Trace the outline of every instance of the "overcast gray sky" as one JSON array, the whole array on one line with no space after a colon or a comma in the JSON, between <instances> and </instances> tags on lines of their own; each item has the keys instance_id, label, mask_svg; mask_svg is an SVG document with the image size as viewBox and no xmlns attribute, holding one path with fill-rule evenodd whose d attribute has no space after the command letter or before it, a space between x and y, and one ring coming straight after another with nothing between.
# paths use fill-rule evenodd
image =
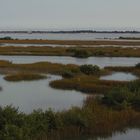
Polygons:
<instances>
[{"instance_id":1,"label":"overcast gray sky","mask_svg":"<svg viewBox=\"0 0 140 140\"><path fill-rule=\"evenodd\" d=\"M140 29L140 0L0 0L0 30L3 29L59 29L76 29L80 28L89 29L126 29Z\"/></svg>"}]
</instances>

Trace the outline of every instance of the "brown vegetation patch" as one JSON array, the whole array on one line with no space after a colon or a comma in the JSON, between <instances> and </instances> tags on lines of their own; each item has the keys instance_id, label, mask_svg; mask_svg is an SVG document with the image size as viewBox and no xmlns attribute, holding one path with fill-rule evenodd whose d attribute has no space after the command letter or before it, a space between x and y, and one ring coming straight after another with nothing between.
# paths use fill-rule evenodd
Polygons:
<instances>
[{"instance_id":1,"label":"brown vegetation patch","mask_svg":"<svg viewBox=\"0 0 140 140\"><path fill-rule=\"evenodd\" d=\"M47 77L45 76L40 74L30 73L16 73L18 74L13 74L5 76L4 79L8 81L28 81L37 80L44 79Z\"/></svg>"}]
</instances>

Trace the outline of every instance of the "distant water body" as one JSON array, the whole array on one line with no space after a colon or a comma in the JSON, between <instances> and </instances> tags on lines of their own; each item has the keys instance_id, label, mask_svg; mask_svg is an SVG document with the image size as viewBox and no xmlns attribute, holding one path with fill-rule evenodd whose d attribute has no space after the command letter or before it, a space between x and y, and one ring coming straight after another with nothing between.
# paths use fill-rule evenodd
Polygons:
<instances>
[{"instance_id":1,"label":"distant water body","mask_svg":"<svg viewBox=\"0 0 140 140\"><path fill-rule=\"evenodd\" d=\"M41 39L58 40L87 40L104 39L115 39L121 37L135 37L140 38L140 33L34 33L30 34L26 33L0 33L0 38L2 37L9 36L15 39Z\"/></svg>"}]
</instances>

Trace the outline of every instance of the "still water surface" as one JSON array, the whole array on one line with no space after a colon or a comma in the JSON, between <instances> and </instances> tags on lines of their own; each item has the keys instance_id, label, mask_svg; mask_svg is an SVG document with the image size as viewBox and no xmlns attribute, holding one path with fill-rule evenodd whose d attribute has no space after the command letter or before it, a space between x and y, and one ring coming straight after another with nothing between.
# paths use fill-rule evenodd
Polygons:
<instances>
[{"instance_id":1,"label":"still water surface","mask_svg":"<svg viewBox=\"0 0 140 140\"><path fill-rule=\"evenodd\" d=\"M124 34L120 33L75 33L77 34L73 33L58 33L60 34L54 33L46 33L42 34L36 33L31 34L23 33L1 33L0 35L0 39L2 37L9 36L15 39L17 38L18 39L41 39L58 40L89 40L102 39L106 38L110 39L119 38L120 36L125 37L140 37L140 34L136 33L122 33Z\"/></svg>"},{"instance_id":2,"label":"still water surface","mask_svg":"<svg viewBox=\"0 0 140 140\"><path fill-rule=\"evenodd\" d=\"M114 72L114 73L110 75L103 76L99 79L104 80L108 80L121 81L130 81L135 80L138 78L136 76L130 73L118 72Z\"/></svg>"},{"instance_id":3,"label":"still water surface","mask_svg":"<svg viewBox=\"0 0 140 140\"><path fill-rule=\"evenodd\" d=\"M7 105L12 105L15 107L19 107L19 110L27 113L31 112L35 109L39 109L40 108L44 110L51 108L55 110L55 111L68 109L72 106L82 106L82 104L83 100L88 96L86 95L81 93L73 90L72 91L68 90L57 90L50 87L49 84L50 81L55 80L61 79L61 77L59 76L50 75L49 74L48 79L36 81L10 82L8 82L4 80L2 74L0 77L0 87L1 85L3 89L0 93L0 105L4 106Z\"/></svg>"}]
</instances>

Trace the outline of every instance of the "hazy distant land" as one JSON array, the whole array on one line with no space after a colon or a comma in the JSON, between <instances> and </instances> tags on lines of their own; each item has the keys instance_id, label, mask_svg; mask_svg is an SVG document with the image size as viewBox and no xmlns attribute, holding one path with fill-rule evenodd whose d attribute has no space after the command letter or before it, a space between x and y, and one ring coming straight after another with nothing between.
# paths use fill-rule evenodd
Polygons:
<instances>
[{"instance_id":1,"label":"hazy distant land","mask_svg":"<svg viewBox=\"0 0 140 140\"><path fill-rule=\"evenodd\" d=\"M66 30L52 31L38 31L40 30L36 31L23 31L25 30L21 31L15 31L17 30L13 31L7 31L9 30L5 31L0 31L0 33L140 33L140 31L131 30L133 31L129 30L131 31L128 30L124 31L115 31L117 30L111 31L100 31L96 30L98 31L94 30Z\"/></svg>"}]
</instances>

